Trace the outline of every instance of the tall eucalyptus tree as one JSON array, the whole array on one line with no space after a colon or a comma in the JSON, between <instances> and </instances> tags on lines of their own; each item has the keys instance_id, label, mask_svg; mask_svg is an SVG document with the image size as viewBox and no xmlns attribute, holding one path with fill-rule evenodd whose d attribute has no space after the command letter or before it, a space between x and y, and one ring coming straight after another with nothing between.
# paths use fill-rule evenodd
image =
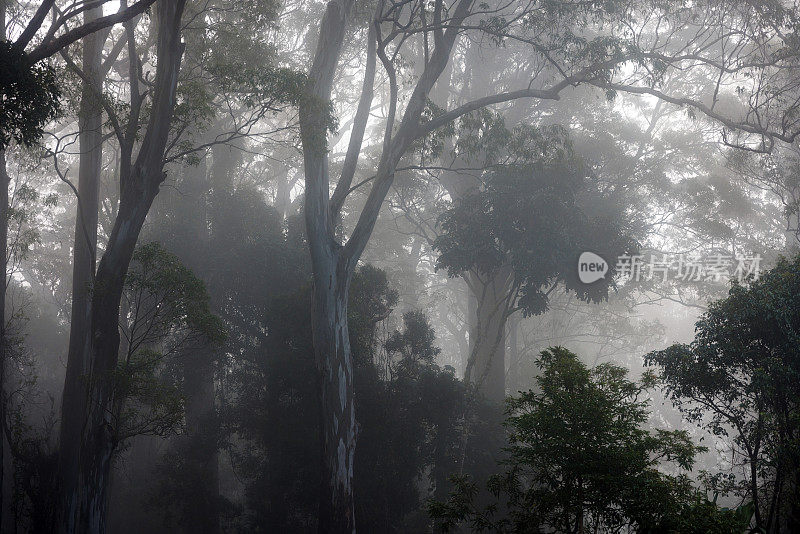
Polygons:
<instances>
[{"instance_id":1,"label":"tall eucalyptus tree","mask_svg":"<svg viewBox=\"0 0 800 534\"><path fill-rule=\"evenodd\" d=\"M66 376L69 382L76 381L81 391L75 398L76 403L63 406L62 420L80 422L63 428L61 446L77 452L77 469L64 470L73 460L62 462L62 492L59 527L62 532L104 532L106 528L108 487L114 447L113 422L109 420L113 398L113 374L117 364L120 341L119 324L120 304L126 275L141 230L148 212L164 178L164 155L176 100L176 90L183 49L180 33L185 0L161 0L156 7L155 14L157 22L156 53L157 59L156 74L151 91L153 96L149 120L135 160L132 153L138 136L138 113L142 110L143 98L139 85L139 60L133 42L129 42L131 77L131 114L126 131L116 122L115 129L121 143L119 207L107 245L93 276L88 329L88 343L69 353L68 368L84 370L80 376ZM76 387L76 383L67 383L64 388Z\"/></svg>"}]
</instances>

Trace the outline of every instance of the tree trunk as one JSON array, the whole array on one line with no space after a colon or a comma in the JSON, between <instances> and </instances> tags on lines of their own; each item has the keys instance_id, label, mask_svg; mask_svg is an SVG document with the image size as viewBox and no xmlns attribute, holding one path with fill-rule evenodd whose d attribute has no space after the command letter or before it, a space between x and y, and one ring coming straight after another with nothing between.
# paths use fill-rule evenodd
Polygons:
<instances>
[{"instance_id":1,"label":"tree trunk","mask_svg":"<svg viewBox=\"0 0 800 534\"><path fill-rule=\"evenodd\" d=\"M330 179L326 149L326 127L320 104L329 101L333 77L340 55L348 14L353 1L337 2L331 1L327 5L322 21L313 63L310 70L306 100L300 107L300 121L304 160L305 190L304 212L311 256L313 279L312 328L320 405L322 472L319 491L318 532L323 533L348 534L355 532L354 506L352 481L355 444L355 417L353 403L353 366L347 327L347 294L352 268L340 260L341 248L335 241L330 215L329 192Z\"/></svg>"},{"instance_id":2,"label":"tree trunk","mask_svg":"<svg viewBox=\"0 0 800 534\"><path fill-rule=\"evenodd\" d=\"M94 342L90 353L92 366L88 380L88 420L82 435L78 484L79 499L77 509L70 522L78 532L102 533L106 531L108 487L113 453L116 446L115 429L116 422L110 418L114 391L113 372L116 368L120 338L118 323L124 278L131 260L142 225L156 192L139 191L135 201L122 202L107 249L99 265L92 300L91 331Z\"/></svg>"},{"instance_id":3,"label":"tree trunk","mask_svg":"<svg viewBox=\"0 0 800 534\"><path fill-rule=\"evenodd\" d=\"M382 154L370 192L351 235L343 246L336 241L332 221L348 192L351 175L343 173L334 193L334 203L330 198L330 179L327 152L325 111L330 102L331 90L341 51L349 12L354 2L331 0L327 5L320 27L319 37L300 110L300 127L304 161L305 191L305 217L313 275L312 331L318 374L322 430L323 478L321 482L319 532L350 533L355 531L352 483L356 432L353 402L353 367L347 325L347 302L350 279L373 230L382 204L391 186L398 161L420 134L420 119L431 89L448 62L458 32L457 27L467 14L472 0L458 0L449 21L454 25L437 37L434 51L415 87L397 129L393 128L395 102L391 107ZM369 104L372 90L368 71L359 104ZM358 154L362 141L355 129L347 153Z\"/></svg>"},{"instance_id":4,"label":"tree trunk","mask_svg":"<svg viewBox=\"0 0 800 534\"><path fill-rule=\"evenodd\" d=\"M324 265L317 261L313 293L312 322L313 339L318 375L322 429L322 460L324 477L320 489L320 510L318 531L328 533L355 533L353 489L353 459L355 450L356 436L353 385L353 364L350 350L347 317L347 297L351 274L345 266L341 266L336 254L330 252Z\"/></svg>"},{"instance_id":5,"label":"tree trunk","mask_svg":"<svg viewBox=\"0 0 800 534\"><path fill-rule=\"evenodd\" d=\"M202 487L195 488L195 494L201 499L194 504L196 512L188 515L188 521L183 527L186 534L216 534L220 532L219 495L219 471L216 424L214 369L214 348L206 347L185 355L183 369L187 435L187 441L192 445L187 450L191 469L196 472Z\"/></svg>"},{"instance_id":6,"label":"tree trunk","mask_svg":"<svg viewBox=\"0 0 800 534\"><path fill-rule=\"evenodd\" d=\"M519 315L515 314L510 317L508 321L507 336L508 341L507 343L509 352L508 359L508 372L506 376L506 389L515 392L520 388L519 344L518 340L519 322Z\"/></svg>"},{"instance_id":7,"label":"tree trunk","mask_svg":"<svg viewBox=\"0 0 800 534\"><path fill-rule=\"evenodd\" d=\"M494 404L500 405L505 400L505 334L508 311L510 269L504 268L491 275L483 275L469 274L470 286L477 300L476 321L470 332L470 357L464 377L476 386L485 399Z\"/></svg>"},{"instance_id":8,"label":"tree trunk","mask_svg":"<svg viewBox=\"0 0 800 534\"><path fill-rule=\"evenodd\" d=\"M185 449L190 468L202 485L194 490L199 502L195 503L196 513L190 514L183 532L194 534L217 534L221 530L219 500L219 461L214 362L216 347L204 347L200 349L191 349L182 359L186 418L186 442L192 445ZM210 250L213 235L218 229L217 219L226 205L222 200L223 196L232 194L233 184L232 177L238 158L231 147L217 145L212 150L211 183L209 183L207 172L207 157L202 160L195 177L186 184L188 199L193 205L189 222L195 234L193 241L199 245L201 250ZM204 272L204 265L190 265L203 280L209 280L210 274ZM217 307L219 298L211 294L211 308ZM209 207L207 199L210 188L212 192Z\"/></svg>"},{"instance_id":9,"label":"tree trunk","mask_svg":"<svg viewBox=\"0 0 800 534\"><path fill-rule=\"evenodd\" d=\"M70 334L64 388L62 394L62 406L60 432L59 465L61 512L58 523L69 531L71 527L69 518L74 517L78 501L79 457L81 434L86 415L86 376L89 366L88 356L91 352L91 292L94 280L97 236L99 176L102 164L102 108L96 91L102 86L102 51L106 32L96 32L84 38L82 67L87 79L83 81L80 106L78 115L80 151L77 208L75 223ZM88 10L84 15L84 22L88 23L102 15L102 8Z\"/></svg>"}]
</instances>

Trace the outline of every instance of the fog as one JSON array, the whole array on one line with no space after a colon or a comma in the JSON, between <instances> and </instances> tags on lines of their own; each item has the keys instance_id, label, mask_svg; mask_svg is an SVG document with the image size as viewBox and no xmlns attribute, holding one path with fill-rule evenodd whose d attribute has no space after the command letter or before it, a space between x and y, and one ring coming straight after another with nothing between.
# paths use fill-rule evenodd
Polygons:
<instances>
[{"instance_id":1,"label":"fog","mask_svg":"<svg viewBox=\"0 0 800 534\"><path fill-rule=\"evenodd\" d=\"M0 1L0 212L0 259L6 269L0 330L0 531L48 533L434 533L793 533L800 529L800 7L790 1L699 0L490 0L132 0Z\"/></svg>"}]
</instances>

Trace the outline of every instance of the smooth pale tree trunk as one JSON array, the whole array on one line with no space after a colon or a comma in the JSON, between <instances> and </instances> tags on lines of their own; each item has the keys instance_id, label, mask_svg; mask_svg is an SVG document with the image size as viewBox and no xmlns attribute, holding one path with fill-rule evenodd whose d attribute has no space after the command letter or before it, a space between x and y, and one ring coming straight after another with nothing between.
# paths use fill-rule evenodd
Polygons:
<instances>
[{"instance_id":1,"label":"smooth pale tree trunk","mask_svg":"<svg viewBox=\"0 0 800 534\"><path fill-rule=\"evenodd\" d=\"M320 112L330 98L333 74L337 66L352 1L338 2L328 2L320 27L320 33L310 74L307 101L300 108L301 134L303 138L304 170L306 184L304 212L311 256L313 277L312 334L317 372L321 433L321 456L322 474L319 490L318 532L346 534L355 532L353 489L353 460L355 448L355 420L353 388L353 367L347 325L347 294L351 273L346 263L340 261L341 247L336 244L330 219L329 194L329 171L326 150L326 126Z\"/></svg>"},{"instance_id":2,"label":"smooth pale tree trunk","mask_svg":"<svg viewBox=\"0 0 800 534\"><path fill-rule=\"evenodd\" d=\"M277 184L274 205L280 214L282 220L286 220L290 213L292 206L291 192L298 178L290 176L290 169L288 166L279 170L276 175Z\"/></svg>"},{"instance_id":3,"label":"smooth pale tree trunk","mask_svg":"<svg viewBox=\"0 0 800 534\"><path fill-rule=\"evenodd\" d=\"M508 319L507 334L506 332L508 352L508 371L506 375L506 389L511 390L512 394L520 387L519 345L518 341L519 321L519 315L515 314Z\"/></svg>"},{"instance_id":4,"label":"smooth pale tree trunk","mask_svg":"<svg viewBox=\"0 0 800 534\"><path fill-rule=\"evenodd\" d=\"M475 323L470 331L470 356L465 373L466 380L474 384L485 399L498 406L505 400L505 352L506 326L508 315L510 269L505 267L489 275L469 273L470 286L476 299Z\"/></svg>"},{"instance_id":5,"label":"smooth pale tree trunk","mask_svg":"<svg viewBox=\"0 0 800 534\"><path fill-rule=\"evenodd\" d=\"M315 261L315 281L313 295L312 326L315 354L318 370L318 386L322 422L322 460L324 476L320 489L320 510L318 531L323 532L342 533L355 531L353 492L353 463L356 441L356 432L353 387L353 364L350 350L347 315L347 298L351 273L339 260L336 254L329 250L324 255L323 261ZM321 279L330 283L317 283Z\"/></svg>"},{"instance_id":6,"label":"smooth pale tree trunk","mask_svg":"<svg viewBox=\"0 0 800 534\"><path fill-rule=\"evenodd\" d=\"M59 520L61 525L69 525L69 517L74 516L78 503L78 480L81 433L85 420L87 407L86 378L89 366L88 356L91 352L91 293L93 285L96 263L99 182L102 165L102 107L97 94L97 88L102 86L102 53L106 32L96 32L84 38L82 68L87 78L82 82L81 99L78 115L80 155L78 177L78 195L75 222L70 335L64 388L62 394L59 459L59 481L61 486L62 514ZM89 23L102 15L102 9L92 9L84 13L84 22Z\"/></svg>"},{"instance_id":7,"label":"smooth pale tree trunk","mask_svg":"<svg viewBox=\"0 0 800 534\"><path fill-rule=\"evenodd\" d=\"M800 212L796 211L787 215L787 228L784 233L786 245L786 250L789 255L794 254L800 249Z\"/></svg>"},{"instance_id":8,"label":"smooth pale tree trunk","mask_svg":"<svg viewBox=\"0 0 800 534\"><path fill-rule=\"evenodd\" d=\"M185 0L162 0L157 3L156 14L159 24L156 77L153 86L153 105L150 119L135 164L121 169L119 210L104 254L98 266L91 298L90 332L92 342L86 360L90 363L86 381L87 399L86 423L82 428L77 489L77 505L70 510L61 526L63 532L102 533L106 531L108 494L112 457L116 444L114 421L110 417L114 391L112 376L117 365L120 337L118 325L123 284L140 233L148 212L163 180L164 152L175 102L175 93L183 46L180 40L180 22Z\"/></svg>"}]
</instances>

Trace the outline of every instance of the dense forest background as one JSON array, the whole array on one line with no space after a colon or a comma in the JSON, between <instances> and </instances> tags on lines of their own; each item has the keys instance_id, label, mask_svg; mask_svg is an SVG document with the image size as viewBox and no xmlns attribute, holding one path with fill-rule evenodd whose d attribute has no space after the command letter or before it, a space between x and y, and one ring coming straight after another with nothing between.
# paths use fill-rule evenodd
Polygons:
<instances>
[{"instance_id":1,"label":"dense forest background","mask_svg":"<svg viewBox=\"0 0 800 534\"><path fill-rule=\"evenodd\" d=\"M0 224L0 300L0 531L5 532L121 533L162 532L561 532L800 533L800 7L790 0L368 0L43 0L0 0ZM604 265L588 282L581 264L587 256Z\"/></svg>"}]
</instances>

